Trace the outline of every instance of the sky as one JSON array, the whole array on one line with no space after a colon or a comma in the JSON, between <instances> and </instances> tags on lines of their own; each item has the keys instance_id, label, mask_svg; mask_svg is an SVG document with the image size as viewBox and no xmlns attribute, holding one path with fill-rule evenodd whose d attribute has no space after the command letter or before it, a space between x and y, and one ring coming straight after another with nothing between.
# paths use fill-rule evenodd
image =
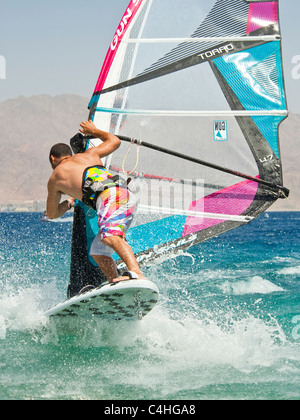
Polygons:
<instances>
[{"instance_id":1,"label":"sky","mask_svg":"<svg viewBox=\"0 0 300 420\"><path fill-rule=\"evenodd\" d=\"M54 96L66 93L79 95L90 98L92 94L106 54L110 43L127 6L129 0L27 0L1 0L0 7L0 101L15 98L21 95L28 97L41 94L46 94ZM283 39L284 67L289 109L293 112L300 113L300 31L299 27L300 5L299 0L280 0L281 22L281 28Z\"/></svg>"}]
</instances>

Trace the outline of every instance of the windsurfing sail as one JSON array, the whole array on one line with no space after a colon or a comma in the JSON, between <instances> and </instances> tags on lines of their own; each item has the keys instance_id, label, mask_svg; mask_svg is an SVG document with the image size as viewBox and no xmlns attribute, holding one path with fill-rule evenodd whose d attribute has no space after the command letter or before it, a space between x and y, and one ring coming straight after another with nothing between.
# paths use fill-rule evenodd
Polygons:
<instances>
[{"instance_id":1,"label":"windsurfing sail","mask_svg":"<svg viewBox=\"0 0 300 420\"><path fill-rule=\"evenodd\" d=\"M130 174L130 187L140 198L139 212L127 238L141 264L146 264L250 222L269 208L277 199L287 197L288 191L283 185L279 143L279 125L288 115L284 86L278 1L250 0L182 0L132 0L127 7L111 43L89 106L91 118L99 128L116 134L123 140L121 148L105 162L111 171ZM90 278L91 259L87 262L90 242L97 232L97 216L79 202L76 207L74 228L71 277ZM85 242L78 257L77 242ZM95 141L91 139L88 147L92 147Z\"/></svg>"}]
</instances>

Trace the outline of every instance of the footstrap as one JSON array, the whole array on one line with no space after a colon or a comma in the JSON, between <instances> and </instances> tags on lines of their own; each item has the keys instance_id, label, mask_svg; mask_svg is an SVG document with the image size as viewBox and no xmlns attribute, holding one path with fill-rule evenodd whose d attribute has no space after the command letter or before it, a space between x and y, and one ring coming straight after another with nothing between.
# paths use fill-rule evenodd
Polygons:
<instances>
[{"instance_id":1,"label":"footstrap","mask_svg":"<svg viewBox=\"0 0 300 420\"><path fill-rule=\"evenodd\" d=\"M139 278L137 274L135 272L131 271L127 271L125 272L124 272L122 276L126 277L127 276L131 279L137 279Z\"/></svg>"}]
</instances>

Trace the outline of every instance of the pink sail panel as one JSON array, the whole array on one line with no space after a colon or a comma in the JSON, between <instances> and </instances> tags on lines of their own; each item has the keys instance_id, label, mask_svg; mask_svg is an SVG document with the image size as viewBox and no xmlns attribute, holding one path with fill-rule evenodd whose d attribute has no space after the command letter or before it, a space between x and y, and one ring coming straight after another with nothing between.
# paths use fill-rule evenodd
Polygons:
<instances>
[{"instance_id":1,"label":"pink sail panel","mask_svg":"<svg viewBox=\"0 0 300 420\"><path fill-rule=\"evenodd\" d=\"M258 189L258 183L248 180L235 185L234 185L196 201L191 204L189 211L197 211L201 212L231 215L242 215L247 210L254 200ZM224 222L224 220L216 219L202 218L188 217L184 229L182 236L185 236L211 227Z\"/></svg>"},{"instance_id":2,"label":"pink sail panel","mask_svg":"<svg viewBox=\"0 0 300 420\"><path fill-rule=\"evenodd\" d=\"M263 27L278 23L278 6L277 2L259 2L257 3L251 3L249 7L248 23L247 28L247 34L248 34Z\"/></svg>"},{"instance_id":3,"label":"pink sail panel","mask_svg":"<svg viewBox=\"0 0 300 420\"><path fill-rule=\"evenodd\" d=\"M124 14L122 18L118 28L114 36L106 57L99 77L95 88L95 92L100 92L103 88L105 84L106 80L112 64L116 55L119 46L126 32L144 0L131 0L131 1Z\"/></svg>"}]
</instances>

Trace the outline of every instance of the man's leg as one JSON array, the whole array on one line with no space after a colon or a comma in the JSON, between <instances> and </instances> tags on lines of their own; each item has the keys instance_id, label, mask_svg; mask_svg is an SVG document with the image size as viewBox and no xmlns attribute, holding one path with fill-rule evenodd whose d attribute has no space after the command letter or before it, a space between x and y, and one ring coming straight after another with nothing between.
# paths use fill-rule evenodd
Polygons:
<instances>
[{"instance_id":1,"label":"man's leg","mask_svg":"<svg viewBox=\"0 0 300 420\"><path fill-rule=\"evenodd\" d=\"M122 236L110 236L103 239L102 242L106 245L113 249L119 256L126 265L129 271L132 271L136 273L140 279L145 279L140 269L139 265L131 248ZM117 276L113 279L119 281L129 279L127 278L118 278L118 273Z\"/></svg>"},{"instance_id":2,"label":"man's leg","mask_svg":"<svg viewBox=\"0 0 300 420\"><path fill-rule=\"evenodd\" d=\"M118 277L118 273L116 265L114 260L110 257L102 255L92 255L93 258L100 268L104 275L111 284L112 280Z\"/></svg>"}]
</instances>

